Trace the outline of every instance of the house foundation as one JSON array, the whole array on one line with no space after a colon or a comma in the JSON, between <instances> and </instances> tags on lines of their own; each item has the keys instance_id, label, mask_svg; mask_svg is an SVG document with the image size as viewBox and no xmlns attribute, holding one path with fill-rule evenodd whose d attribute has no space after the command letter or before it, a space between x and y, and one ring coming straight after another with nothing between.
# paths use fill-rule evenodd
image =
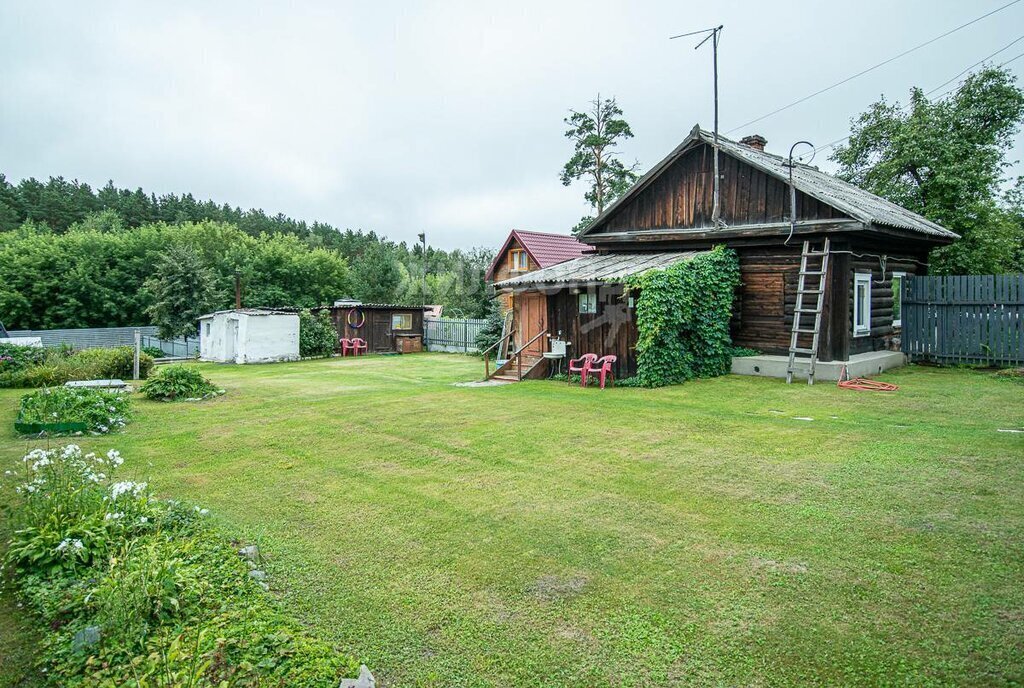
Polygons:
<instances>
[{"instance_id":1,"label":"house foundation","mask_svg":"<svg viewBox=\"0 0 1024 688\"><path fill-rule=\"evenodd\" d=\"M815 380L839 381L844 365L850 378L871 376L906 364L906 358L903 353L892 351L875 351L852 355L845 361L817 361L815 367ZM732 361L731 371L733 374L780 378L785 379L787 375L788 357L776 355L758 355L746 357L735 357ZM799 358L794 378L806 379L806 361L802 366Z\"/></svg>"}]
</instances>

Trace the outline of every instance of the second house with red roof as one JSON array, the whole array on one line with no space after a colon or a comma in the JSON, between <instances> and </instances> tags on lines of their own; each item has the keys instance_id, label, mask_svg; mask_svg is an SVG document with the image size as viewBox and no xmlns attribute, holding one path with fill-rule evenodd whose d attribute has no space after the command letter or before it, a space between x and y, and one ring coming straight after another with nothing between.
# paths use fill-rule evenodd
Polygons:
<instances>
[{"instance_id":1,"label":"second house with red roof","mask_svg":"<svg viewBox=\"0 0 1024 688\"><path fill-rule=\"evenodd\" d=\"M584 253L592 251L592 247L581 242L569 235L513 229L495 256L485 276L486 281L491 284L581 257ZM498 297L505 312L511 311L514 305L512 289L499 292Z\"/></svg>"}]
</instances>

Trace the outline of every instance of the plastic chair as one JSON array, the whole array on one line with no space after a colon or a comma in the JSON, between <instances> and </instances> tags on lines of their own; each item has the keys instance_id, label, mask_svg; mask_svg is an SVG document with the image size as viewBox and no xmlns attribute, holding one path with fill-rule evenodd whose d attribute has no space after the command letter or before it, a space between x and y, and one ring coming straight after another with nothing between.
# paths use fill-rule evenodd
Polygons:
<instances>
[{"instance_id":1,"label":"plastic chair","mask_svg":"<svg viewBox=\"0 0 1024 688\"><path fill-rule=\"evenodd\" d=\"M600 385L601 390L605 388L606 377L611 379L612 385L614 387L614 374L612 368L613 364L617 361L617 356L613 355L606 355L598 360L594 365L588 367L584 375L584 381L591 375L595 375L599 377Z\"/></svg>"},{"instance_id":2,"label":"plastic chair","mask_svg":"<svg viewBox=\"0 0 1024 688\"><path fill-rule=\"evenodd\" d=\"M352 349L352 340L345 338L340 338L339 340L341 347L341 352L343 357L349 355L349 353Z\"/></svg>"},{"instance_id":3,"label":"plastic chair","mask_svg":"<svg viewBox=\"0 0 1024 688\"><path fill-rule=\"evenodd\" d=\"M367 352L368 347L366 341L360 338L355 338L351 340L351 345L355 355L361 355Z\"/></svg>"},{"instance_id":4,"label":"plastic chair","mask_svg":"<svg viewBox=\"0 0 1024 688\"><path fill-rule=\"evenodd\" d=\"M567 377L571 385L571 375L574 373L580 373L581 379L581 387L585 386L587 374L590 368L599 358L595 353L586 353L577 359L570 359L568 363Z\"/></svg>"}]
</instances>

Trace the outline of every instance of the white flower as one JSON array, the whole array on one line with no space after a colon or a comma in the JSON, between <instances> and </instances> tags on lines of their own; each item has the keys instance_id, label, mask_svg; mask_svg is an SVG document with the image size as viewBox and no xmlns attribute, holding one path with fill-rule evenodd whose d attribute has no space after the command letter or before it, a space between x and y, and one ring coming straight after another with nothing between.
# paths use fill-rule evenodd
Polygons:
<instances>
[{"instance_id":1,"label":"white flower","mask_svg":"<svg viewBox=\"0 0 1024 688\"><path fill-rule=\"evenodd\" d=\"M120 454L116 449L112 449L107 452L107 457L113 466L118 467L124 462Z\"/></svg>"},{"instance_id":2,"label":"white flower","mask_svg":"<svg viewBox=\"0 0 1024 688\"><path fill-rule=\"evenodd\" d=\"M71 543L71 539L64 539L56 546L55 551L59 553L65 551Z\"/></svg>"},{"instance_id":3,"label":"white flower","mask_svg":"<svg viewBox=\"0 0 1024 688\"><path fill-rule=\"evenodd\" d=\"M141 524L145 524L148 523L148 518L144 516L141 516L139 519L139 523Z\"/></svg>"},{"instance_id":4,"label":"white flower","mask_svg":"<svg viewBox=\"0 0 1024 688\"><path fill-rule=\"evenodd\" d=\"M106 513L103 520L119 520L124 516L123 512L115 512L111 513Z\"/></svg>"},{"instance_id":5,"label":"white flower","mask_svg":"<svg viewBox=\"0 0 1024 688\"><path fill-rule=\"evenodd\" d=\"M130 493L136 497L140 496L145 490L147 486L146 482L139 483L128 481L120 481L110 486L111 498L116 499L122 495Z\"/></svg>"},{"instance_id":6,"label":"white flower","mask_svg":"<svg viewBox=\"0 0 1024 688\"><path fill-rule=\"evenodd\" d=\"M80 539L76 539L71 543L73 548L77 551L80 551L84 549L84 545Z\"/></svg>"}]
</instances>

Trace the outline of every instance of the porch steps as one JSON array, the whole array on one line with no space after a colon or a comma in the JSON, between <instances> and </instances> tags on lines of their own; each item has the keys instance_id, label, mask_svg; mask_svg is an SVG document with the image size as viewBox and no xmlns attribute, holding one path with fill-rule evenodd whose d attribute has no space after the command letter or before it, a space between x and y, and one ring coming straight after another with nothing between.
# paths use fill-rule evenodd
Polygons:
<instances>
[{"instance_id":1,"label":"porch steps","mask_svg":"<svg viewBox=\"0 0 1024 688\"><path fill-rule=\"evenodd\" d=\"M791 383L798 364L807 364L807 383L813 385L818 354L822 315L830 255L830 239L826 237L820 250L812 249L809 239L803 242L795 308L794 309L786 377L787 383ZM800 338L811 335L811 346L801 345ZM813 325L807 321L813 316Z\"/></svg>"},{"instance_id":2,"label":"porch steps","mask_svg":"<svg viewBox=\"0 0 1024 688\"><path fill-rule=\"evenodd\" d=\"M491 379L501 380L511 382L520 382L518 363L513 359L508 361L506 365L502 366L495 374L491 376ZM529 355L522 355L522 365L523 379L535 367L543 360L542 357Z\"/></svg>"}]
</instances>

